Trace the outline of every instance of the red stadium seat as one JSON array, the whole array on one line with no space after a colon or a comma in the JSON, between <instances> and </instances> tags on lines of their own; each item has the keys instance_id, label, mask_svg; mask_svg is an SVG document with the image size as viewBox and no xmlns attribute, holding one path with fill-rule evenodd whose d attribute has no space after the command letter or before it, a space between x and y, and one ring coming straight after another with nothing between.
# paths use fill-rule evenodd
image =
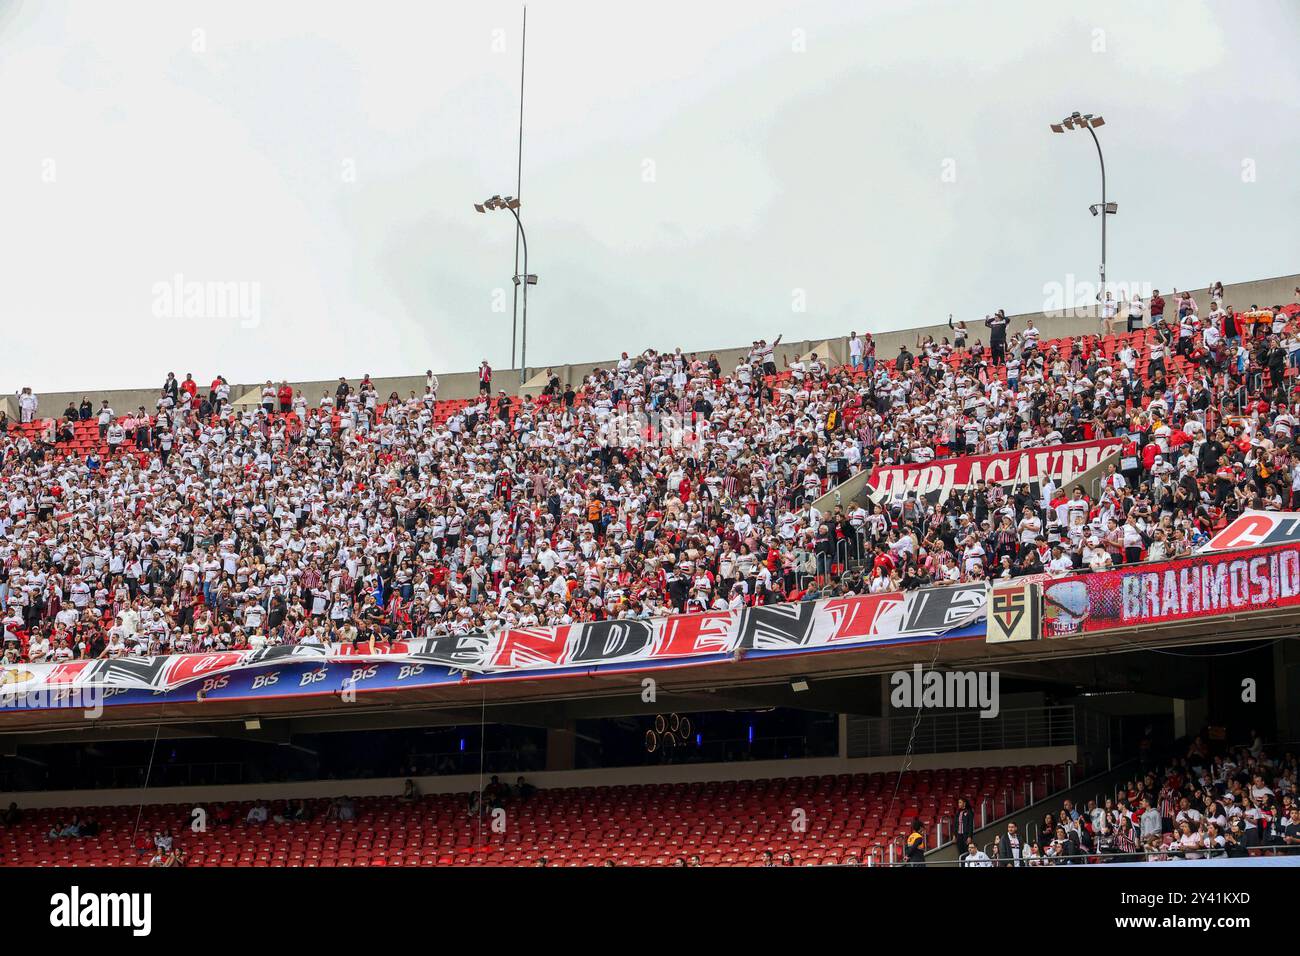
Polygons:
<instances>
[{"instance_id":1,"label":"red stadium seat","mask_svg":"<svg viewBox=\"0 0 1300 956\"><path fill-rule=\"evenodd\" d=\"M191 834L187 805L146 806L140 816L143 834L169 827L187 853L189 866L258 867L531 866L543 855L555 866L599 866L611 858L619 865L671 866L675 859L698 853L704 866L751 866L761 862L763 850L793 853L799 863L854 855L887 863L889 842L904 839L915 816L930 823L952 815L957 796L998 795L998 785L1010 786L1019 805L1025 802L1016 781L1034 780L1036 799L1066 782L1064 765L908 772L894 797L894 775L866 774L708 783L591 787L537 792L527 804L514 803L515 828L503 836L478 833L476 822L464 817L465 794L427 795L411 806L398 806L384 797L358 800L355 821L344 823L324 819L251 827L241 822L251 804L242 805L238 824L203 834ZM132 841L136 818L123 808L35 810L0 835L0 864L7 866L146 866L151 855L136 854ZM75 814L100 820L101 832L96 838L49 840L46 834L55 821ZM811 809L808 832L795 834L784 823L785 806L796 797ZM312 811L323 815L329 801L313 801Z\"/></svg>"}]
</instances>

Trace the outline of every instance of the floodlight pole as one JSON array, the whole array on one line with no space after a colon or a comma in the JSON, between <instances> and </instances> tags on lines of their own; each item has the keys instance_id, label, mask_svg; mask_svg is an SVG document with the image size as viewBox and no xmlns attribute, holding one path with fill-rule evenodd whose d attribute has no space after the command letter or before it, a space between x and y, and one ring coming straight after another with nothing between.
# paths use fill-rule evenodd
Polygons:
<instances>
[{"instance_id":1,"label":"floodlight pole","mask_svg":"<svg viewBox=\"0 0 1300 956\"><path fill-rule=\"evenodd\" d=\"M1106 278L1106 218L1110 213L1106 199L1106 178L1103 152L1094 127L1104 123L1103 117L1075 112L1058 123L1049 124L1052 131L1058 134L1081 126L1085 127L1093 138L1100 164L1102 185L1102 198L1100 206L1090 207L1094 214L1101 216L1101 242L1100 285L1097 297L1100 311L1104 310L1107 285Z\"/></svg>"},{"instance_id":2,"label":"floodlight pole","mask_svg":"<svg viewBox=\"0 0 1300 956\"><path fill-rule=\"evenodd\" d=\"M515 291L517 297L521 281L523 286L523 305L520 341L520 386L524 385L526 381L526 344L527 322L527 290L529 282L528 263L528 250L525 232L515 204L505 204L506 209L513 215L517 222L517 235L522 239L524 272L521 277L516 271L514 278Z\"/></svg>"},{"instance_id":3,"label":"floodlight pole","mask_svg":"<svg viewBox=\"0 0 1300 956\"><path fill-rule=\"evenodd\" d=\"M520 203L516 197L507 197L503 199L500 195L495 195L481 203L474 203L475 210L480 213L502 209L508 210L516 220L516 238L522 243L524 260L524 274L514 273L513 282L517 296L520 283L524 283L523 296L523 318L520 330L520 385L526 384L527 285L536 282L536 276L528 275L528 250L526 236L518 210Z\"/></svg>"},{"instance_id":4,"label":"floodlight pole","mask_svg":"<svg viewBox=\"0 0 1300 956\"><path fill-rule=\"evenodd\" d=\"M1105 307L1106 281L1106 222L1108 214L1108 209L1106 199L1106 180L1104 158L1099 140L1091 123L1085 121L1086 127L1093 139L1097 150L1100 164L1102 193L1100 214L1101 222L1101 253L1100 274L1101 284L1099 292L1099 300L1103 312Z\"/></svg>"}]
</instances>

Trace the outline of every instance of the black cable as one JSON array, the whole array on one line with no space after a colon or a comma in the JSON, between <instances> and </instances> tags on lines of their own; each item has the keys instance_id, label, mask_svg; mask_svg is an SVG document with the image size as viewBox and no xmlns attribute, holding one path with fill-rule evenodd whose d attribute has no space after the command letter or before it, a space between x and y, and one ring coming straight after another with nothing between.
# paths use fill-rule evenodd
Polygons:
<instances>
[{"instance_id":1,"label":"black cable","mask_svg":"<svg viewBox=\"0 0 1300 956\"><path fill-rule=\"evenodd\" d=\"M147 767L143 788L144 792L147 793L160 732L163 715L164 704L160 709L158 721L155 730L155 734ZM138 833L146 798L142 795L132 836L132 844L134 845Z\"/></svg>"}]
</instances>

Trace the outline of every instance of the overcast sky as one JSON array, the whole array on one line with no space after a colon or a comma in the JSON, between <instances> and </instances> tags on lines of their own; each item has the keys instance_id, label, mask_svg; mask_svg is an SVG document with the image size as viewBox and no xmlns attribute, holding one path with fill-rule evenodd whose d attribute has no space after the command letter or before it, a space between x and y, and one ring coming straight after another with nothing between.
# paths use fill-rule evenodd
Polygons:
<instances>
[{"instance_id":1,"label":"overcast sky","mask_svg":"<svg viewBox=\"0 0 1300 956\"><path fill-rule=\"evenodd\" d=\"M790 339L904 328L957 316L1042 308L1046 284L1096 276L1100 225L1086 210L1101 197L1097 158L1087 134L1052 135L1047 124L1074 110L1103 113L1111 218L1108 263L1111 280L1184 287L1300 272L1300 127L1296 123L1300 5L1293 2L994 3L537 1L529 4L522 213L530 241L529 365L593 360L649 346L708 350L784 333ZM0 0L0 305L4 315L0 386L54 390L155 385L170 371L238 381L471 370L483 357L502 368L509 362L514 232L508 213L475 214L472 201L515 190L520 6L502 3L267 0ZM173 301L175 278L204 293L238 288L242 300Z\"/></svg>"}]
</instances>

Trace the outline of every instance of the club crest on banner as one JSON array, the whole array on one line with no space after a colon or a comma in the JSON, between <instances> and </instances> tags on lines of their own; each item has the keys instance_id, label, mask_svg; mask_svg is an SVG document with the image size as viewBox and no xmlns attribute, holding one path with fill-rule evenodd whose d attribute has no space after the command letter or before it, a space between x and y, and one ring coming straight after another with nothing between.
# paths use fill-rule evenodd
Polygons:
<instances>
[{"instance_id":1,"label":"club crest on banner","mask_svg":"<svg viewBox=\"0 0 1300 956\"><path fill-rule=\"evenodd\" d=\"M999 643L1035 640L1040 637L1039 614L1039 584L1031 581L1019 581L1009 584L999 584L994 586L989 600L986 639L987 643Z\"/></svg>"}]
</instances>

